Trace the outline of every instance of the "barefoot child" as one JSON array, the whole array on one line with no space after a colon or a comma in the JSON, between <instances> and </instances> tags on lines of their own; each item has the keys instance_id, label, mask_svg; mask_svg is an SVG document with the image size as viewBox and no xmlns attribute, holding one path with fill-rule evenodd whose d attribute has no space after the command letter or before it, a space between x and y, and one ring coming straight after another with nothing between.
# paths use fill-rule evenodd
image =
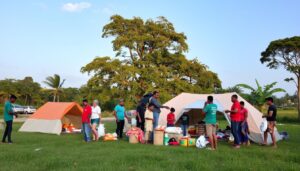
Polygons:
<instances>
[{"instance_id":1,"label":"barefoot child","mask_svg":"<svg viewBox=\"0 0 300 171\"><path fill-rule=\"evenodd\" d=\"M151 135L153 131L153 121L154 123L153 116L153 112L154 106L153 104L149 104L147 109L145 113L145 142L148 143L151 139L150 140L151 136Z\"/></svg>"}]
</instances>

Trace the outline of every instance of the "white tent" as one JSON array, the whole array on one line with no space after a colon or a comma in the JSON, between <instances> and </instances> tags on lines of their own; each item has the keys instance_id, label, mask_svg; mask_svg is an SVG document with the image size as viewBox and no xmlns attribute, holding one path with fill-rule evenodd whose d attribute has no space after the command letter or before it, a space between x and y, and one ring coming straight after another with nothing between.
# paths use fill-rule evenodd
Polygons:
<instances>
[{"instance_id":1,"label":"white tent","mask_svg":"<svg viewBox=\"0 0 300 171\"><path fill-rule=\"evenodd\" d=\"M182 114L186 112L190 113L192 115L191 119L190 124L196 123L202 119L200 112L202 109L207 98L207 96L212 95L214 98L214 100L218 107L218 111L223 113L230 126L230 119L229 115L224 113L224 110L230 109L232 104L231 100L231 96L237 93L215 94L198 94L182 93L163 105L175 108L176 121L178 121ZM259 143L263 143L263 134L260 130L260 126L263 120L262 117L262 113L240 96L238 94L239 101L245 101L245 106L249 112L248 121L250 132L250 139L254 142ZM162 111L159 120L159 125L166 125L167 121L166 117L170 110L162 109ZM276 141L281 140L281 136L276 129ZM271 143L271 138L269 134L268 139L268 143Z\"/></svg>"}]
</instances>

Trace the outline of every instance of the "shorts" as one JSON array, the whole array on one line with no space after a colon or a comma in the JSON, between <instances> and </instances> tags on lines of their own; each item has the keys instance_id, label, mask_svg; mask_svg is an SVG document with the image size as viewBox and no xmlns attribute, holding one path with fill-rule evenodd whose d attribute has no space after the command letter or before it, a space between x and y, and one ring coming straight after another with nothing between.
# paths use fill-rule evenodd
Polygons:
<instances>
[{"instance_id":1,"label":"shorts","mask_svg":"<svg viewBox=\"0 0 300 171\"><path fill-rule=\"evenodd\" d=\"M207 136L212 136L216 134L216 125L214 124L206 124L206 132Z\"/></svg>"},{"instance_id":2,"label":"shorts","mask_svg":"<svg viewBox=\"0 0 300 171\"><path fill-rule=\"evenodd\" d=\"M91 119L91 124L94 125L99 125L100 121L100 119L98 118L96 119Z\"/></svg>"},{"instance_id":3,"label":"shorts","mask_svg":"<svg viewBox=\"0 0 300 171\"><path fill-rule=\"evenodd\" d=\"M276 125L276 121L268 121L268 127L266 131L266 132L273 133Z\"/></svg>"}]
</instances>

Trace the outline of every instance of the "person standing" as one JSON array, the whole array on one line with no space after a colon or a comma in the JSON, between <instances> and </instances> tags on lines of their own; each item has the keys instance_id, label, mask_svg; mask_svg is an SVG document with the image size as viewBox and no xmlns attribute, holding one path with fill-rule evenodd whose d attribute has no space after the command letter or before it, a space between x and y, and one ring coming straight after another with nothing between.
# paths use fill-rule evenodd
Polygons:
<instances>
[{"instance_id":1,"label":"person standing","mask_svg":"<svg viewBox=\"0 0 300 171\"><path fill-rule=\"evenodd\" d=\"M234 137L234 148L238 149L240 148L241 140L241 115L240 113L241 109L240 104L238 100L238 96L236 95L232 95L231 100L233 104L231 108L231 110L226 110L225 113L230 113L231 123L231 131Z\"/></svg>"},{"instance_id":2,"label":"person standing","mask_svg":"<svg viewBox=\"0 0 300 171\"><path fill-rule=\"evenodd\" d=\"M181 128L183 132L183 136L187 136L187 131L189 124L189 117L187 113L184 113L180 118L181 124Z\"/></svg>"},{"instance_id":3,"label":"person standing","mask_svg":"<svg viewBox=\"0 0 300 171\"><path fill-rule=\"evenodd\" d=\"M137 127L138 127L143 131L145 131L145 117L146 105L141 102L140 102L138 106L137 107L136 112L137 110L137 118L136 116L137 122Z\"/></svg>"},{"instance_id":4,"label":"person standing","mask_svg":"<svg viewBox=\"0 0 300 171\"><path fill-rule=\"evenodd\" d=\"M154 106L153 115L154 118L153 127L154 130L158 125L159 117L161 112L161 108L170 109L168 106L162 106L159 101L159 99L160 95L158 91L154 91L153 93L153 97L150 100L150 104L151 102Z\"/></svg>"},{"instance_id":5,"label":"person standing","mask_svg":"<svg viewBox=\"0 0 300 171\"><path fill-rule=\"evenodd\" d=\"M82 130L84 137L85 142L90 142L91 140L91 126L90 121L92 112L92 108L91 107L88 103L88 100L84 99L83 101L83 105L82 122Z\"/></svg>"},{"instance_id":6,"label":"person standing","mask_svg":"<svg viewBox=\"0 0 300 171\"><path fill-rule=\"evenodd\" d=\"M125 113L124 101L125 100L121 99L119 100L119 104L115 106L114 110L114 114L116 121L117 126L116 131L117 134L120 139L124 138L123 137L123 133L125 120L125 117L127 117Z\"/></svg>"},{"instance_id":7,"label":"person standing","mask_svg":"<svg viewBox=\"0 0 300 171\"><path fill-rule=\"evenodd\" d=\"M94 99L92 108L91 123L93 135L93 140L96 141L99 139L97 128L99 126L101 117L101 108L99 106L99 101Z\"/></svg>"},{"instance_id":8,"label":"person standing","mask_svg":"<svg viewBox=\"0 0 300 171\"><path fill-rule=\"evenodd\" d=\"M153 130L153 112L154 106L153 104L149 104L148 107L148 108L145 113L145 132L146 130L145 135L145 142L148 143L151 141L152 141L152 135L151 137Z\"/></svg>"},{"instance_id":9,"label":"person standing","mask_svg":"<svg viewBox=\"0 0 300 171\"><path fill-rule=\"evenodd\" d=\"M2 142L2 143L6 143L6 136L8 139L8 143L11 144L12 144L12 142L11 137L13 124L14 114L17 118L17 113L16 115L13 111L13 107L12 105L17 99L18 98L14 95L11 95L8 101L5 102L4 109L4 120L6 124L6 126L3 137Z\"/></svg>"},{"instance_id":10,"label":"person standing","mask_svg":"<svg viewBox=\"0 0 300 171\"><path fill-rule=\"evenodd\" d=\"M241 143L244 145L250 145L249 137L248 136L249 132L248 121L247 123L248 115L248 111L245 107L245 103L242 101L240 102L241 110L241 123L242 121L241 126Z\"/></svg>"},{"instance_id":11,"label":"person standing","mask_svg":"<svg viewBox=\"0 0 300 171\"><path fill-rule=\"evenodd\" d=\"M268 97L267 99L266 97L266 102L269 107L268 110L267 117L268 127L266 131L264 133L264 145L267 145L268 133L270 133L272 140L274 149L275 148L277 148L275 133L276 120L277 112L277 108L274 103L272 97Z\"/></svg>"},{"instance_id":12,"label":"person standing","mask_svg":"<svg viewBox=\"0 0 300 171\"><path fill-rule=\"evenodd\" d=\"M175 110L176 109L172 108L171 107L170 112L167 116L167 127L174 127L175 125L175 113L174 115Z\"/></svg>"},{"instance_id":13,"label":"person standing","mask_svg":"<svg viewBox=\"0 0 300 171\"><path fill-rule=\"evenodd\" d=\"M209 138L210 144L211 144L211 148L212 150L216 150L217 148L217 144L216 127L217 120L216 119L217 109L217 105L213 103L213 96L208 96L207 101L205 104L203 111L203 112L205 116L205 120L204 118L206 125L206 133Z\"/></svg>"}]
</instances>

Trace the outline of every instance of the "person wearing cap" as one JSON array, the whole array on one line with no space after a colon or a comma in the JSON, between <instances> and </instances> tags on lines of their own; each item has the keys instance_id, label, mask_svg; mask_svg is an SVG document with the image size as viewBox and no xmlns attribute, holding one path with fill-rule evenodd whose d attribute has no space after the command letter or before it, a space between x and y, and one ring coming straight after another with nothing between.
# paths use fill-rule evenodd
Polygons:
<instances>
[{"instance_id":1,"label":"person wearing cap","mask_svg":"<svg viewBox=\"0 0 300 171\"><path fill-rule=\"evenodd\" d=\"M84 99L83 101L83 105L82 122L82 134L83 132L85 142L90 142L91 140L91 126L90 122L91 118L92 110L91 106L88 104L88 100Z\"/></svg>"},{"instance_id":2,"label":"person wearing cap","mask_svg":"<svg viewBox=\"0 0 300 171\"><path fill-rule=\"evenodd\" d=\"M97 128L99 125L101 117L101 108L99 106L99 102L98 100L94 100L93 103L92 107L91 122L93 136L93 140L96 141L99 139Z\"/></svg>"},{"instance_id":3,"label":"person wearing cap","mask_svg":"<svg viewBox=\"0 0 300 171\"><path fill-rule=\"evenodd\" d=\"M6 126L3 137L2 142L2 143L6 143L6 136L8 139L8 143L11 144L12 144L11 136L13 125L14 114L17 118L17 113L16 115L13 111L13 107L12 105L17 99L18 98L14 95L11 95L8 101L5 102L4 111L4 120L6 124Z\"/></svg>"},{"instance_id":4,"label":"person wearing cap","mask_svg":"<svg viewBox=\"0 0 300 171\"><path fill-rule=\"evenodd\" d=\"M114 111L114 113L113 113L115 117L117 126L116 131L116 133L121 140L123 136L124 125L125 121L124 121L126 116L127 117L125 113L124 101L125 100L121 99L119 100L119 104L115 106Z\"/></svg>"}]
</instances>

